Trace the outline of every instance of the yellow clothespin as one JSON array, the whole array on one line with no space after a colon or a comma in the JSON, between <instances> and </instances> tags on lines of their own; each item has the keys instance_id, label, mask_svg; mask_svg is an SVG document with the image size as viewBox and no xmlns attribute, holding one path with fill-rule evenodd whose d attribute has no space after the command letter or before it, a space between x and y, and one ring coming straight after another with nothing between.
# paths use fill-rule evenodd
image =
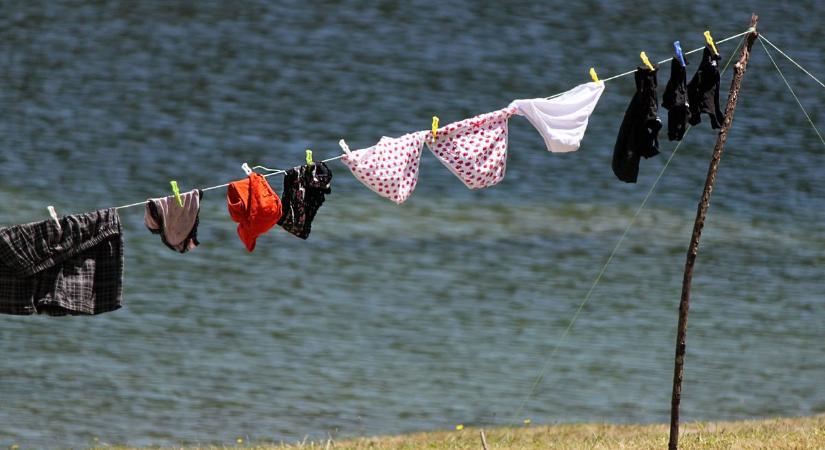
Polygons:
<instances>
[{"instance_id":1,"label":"yellow clothespin","mask_svg":"<svg viewBox=\"0 0 825 450\"><path fill-rule=\"evenodd\" d=\"M433 116L432 119L432 133L434 140L437 136L437 132L439 123L439 119L437 116Z\"/></svg>"},{"instance_id":2,"label":"yellow clothespin","mask_svg":"<svg viewBox=\"0 0 825 450\"><path fill-rule=\"evenodd\" d=\"M313 165L314 163L313 161L312 150L308 149L306 149L306 161L307 165Z\"/></svg>"},{"instance_id":3,"label":"yellow clothespin","mask_svg":"<svg viewBox=\"0 0 825 450\"><path fill-rule=\"evenodd\" d=\"M713 38L712 38L709 30L703 33L707 43L711 48L714 54L718 57L719 53L715 45Z\"/></svg>"},{"instance_id":4,"label":"yellow clothespin","mask_svg":"<svg viewBox=\"0 0 825 450\"><path fill-rule=\"evenodd\" d=\"M599 82L599 80L595 70L592 66L589 71L589 73L594 83L595 82Z\"/></svg>"},{"instance_id":5,"label":"yellow clothespin","mask_svg":"<svg viewBox=\"0 0 825 450\"><path fill-rule=\"evenodd\" d=\"M647 68L652 71L654 68L644 51L640 52L640 57Z\"/></svg>"},{"instance_id":6,"label":"yellow clothespin","mask_svg":"<svg viewBox=\"0 0 825 450\"><path fill-rule=\"evenodd\" d=\"M174 180L170 181L171 186L177 202L180 207L184 206L181 198L179 188L176 181Z\"/></svg>"}]
</instances>

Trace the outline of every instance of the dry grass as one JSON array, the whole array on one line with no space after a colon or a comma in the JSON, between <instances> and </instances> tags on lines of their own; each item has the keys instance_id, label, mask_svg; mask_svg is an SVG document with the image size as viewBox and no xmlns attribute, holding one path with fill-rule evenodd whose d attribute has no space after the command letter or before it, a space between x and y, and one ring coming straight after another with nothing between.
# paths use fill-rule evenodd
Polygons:
<instances>
[{"instance_id":1,"label":"dry grass","mask_svg":"<svg viewBox=\"0 0 825 450\"><path fill-rule=\"evenodd\" d=\"M562 449L650 449L667 447L668 425L563 424L557 425L490 429L485 431L490 450L507 449L531 450ZM680 449L825 449L825 414L811 417L773 419L731 422L702 422L683 424L680 441ZM310 442L288 445L264 445L243 443L235 447L206 447L211 449L224 448L240 448L261 450L313 449L387 450L391 449L482 450L478 429L467 428L460 431L432 432L395 436L360 438L346 440L322 442ZM132 450L125 447L113 447L120 450ZM186 450L192 450L199 447L185 447Z\"/></svg>"}]
</instances>

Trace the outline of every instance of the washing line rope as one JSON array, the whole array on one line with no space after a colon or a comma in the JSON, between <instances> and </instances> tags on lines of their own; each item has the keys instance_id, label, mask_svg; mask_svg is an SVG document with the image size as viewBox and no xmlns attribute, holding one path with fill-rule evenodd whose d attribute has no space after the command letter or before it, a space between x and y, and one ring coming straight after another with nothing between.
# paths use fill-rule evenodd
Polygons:
<instances>
[{"instance_id":1,"label":"washing line rope","mask_svg":"<svg viewBox=\"0 0 825 450\"><path fill-rule=\"evenodd\" d=\"M261 166L254 166L253 169L261 169L271 172L261 175L265 178L276 175L283 174L287 172L287 170L280 170L282 169L275 170L271 169ZM134 207L146 204L146 201L141 201L116 207L117 210L121 209ZM208 191L217 189L225 187L228 187L230 183L222 184L201 189L203 191ZM337 160L346 155L342 154L341 155L323 160L324 163ZM297 166L292 169L297 169L302 166Z\"/></svg>"},{"instance_id":2,"label":"washing line rope","mask_svg":"<svg viewBox=\"0 0 825 450\"><path fill-rule=\"evenodd\" d=\"M751 28L741 33L727 37L717 41L716 44L720 44L744 35L752 31ZM255 168L260 168L271 172L263 175L265 178L276 175L286 173L286 170L279 170L273 171L262 166L255 166ZM115 207L116 210L124 209L143 205L147 202L144 199L144 201L127 204ZM606 82L632 74L636 71L632 70L621 74L610 77L600 81ZM204 188L201 191L209 191L229 186L230 183L226 183L218 185ZM324 163L340 159L345 155L342 154L335 157L323 160ZM689 54L697 52L704 48L704 46L684 53ZM545 98L550 99L563 95L564 91ZM658 64L662 64L668 61L668 59L656 63ZM299 168L301 166L297 166L295 169Z\"/></svg>"},{"instance_id":3,"label":"washing line rope","mask_svg":"<svg viewBox=\"0 0 825 450\"><path fill-rule=\"evenodd\" d=\"M716 44L720 44L728 41L745 35L751 32L753 29L748 29L744 31L744 32L727 37L717 41L715 41ZM636 72L636 69L612 76L600 81L606 82L626 76L630 75ZM702 50L706 47L704 46L697 48L683 53L684 55L688 55ZM552 99L564 94L564 92L556 94L549 97L546 97L546 99ZM670 58L657 62L657 65L660 65L670 61Z\"/></svg>"},{"instance_id":4,"label":"washing line rope","mask_svg":"<svg viewBox=\"0 0 825 450\"><path fill-rule=\"evenodd\" d=\"M605 263L601 268L582 301L579 305L570 321L548 356L541 370L534 380L528 393L523 400L510 421L510 425L516 425L518 418L529 400L544 377L554 356L569 334L584 307L589 301L593 293L600 282L607 268L620 248L632 227L654 191L687 135L693 127L688 126L682 139L675 147L637 209L610 253ZM743 38L731 54L721 73L725 72L744 41ZM741 36L752 31L749 30L736 36Z\"/></svg>"},{"instance_id":5,"label":"washing line rope","mask_svg":"<svg viewBox=\"0 0 825 450\"><path fill-rule=\"evenodd\" d=\"M762 34L760 32L760 39L765 41L783 56L791 62L825 89L825 84L803 67L783 51L780 49Z\"/></svg>"},{"instance_id":6,"label":"washing line rope","mask_svg":"<svg viewBox=\"0 0 825 450\"><path fill-rule=\"evenodd\" d=\"M824 146L825 146L825 140L812 120L810 116L804 107L793 89L778 66L768 49L760 38L760 42L764 50L792 95L808 121Z\"/></svg>"}]
</instances>

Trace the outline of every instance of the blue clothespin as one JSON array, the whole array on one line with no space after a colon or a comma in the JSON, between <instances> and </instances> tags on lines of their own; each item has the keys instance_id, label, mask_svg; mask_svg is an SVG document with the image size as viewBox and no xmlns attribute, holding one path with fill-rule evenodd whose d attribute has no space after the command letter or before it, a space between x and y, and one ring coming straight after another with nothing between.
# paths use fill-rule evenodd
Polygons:
<instances>
[{"instance_id":1,"label":"blue clothespin","mask_svg":"<svg viewBox=\"0 0 825 450\"><path fill-rule=\"evenodd\" d=\"M676 41L673 43L675 50L675 52L683 67L686 67L686 61L685 61L683 52L681 48L680 41Z\"/></svg>"}]
</instances>

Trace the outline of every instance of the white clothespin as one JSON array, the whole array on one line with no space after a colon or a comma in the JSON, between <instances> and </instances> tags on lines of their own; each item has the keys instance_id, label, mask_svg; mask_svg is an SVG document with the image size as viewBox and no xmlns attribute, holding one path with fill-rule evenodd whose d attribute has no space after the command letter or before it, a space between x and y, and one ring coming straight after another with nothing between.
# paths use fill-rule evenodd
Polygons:
<instances>
[{"instance_id":1,"label":"white clothespin","mask_svg":"<svg viewBox=\"0 0 825 450\"><path fill-rule=\"evenodd\" d=\"M344 140L345 139L342 139L338 141L339 145L345 153L346 154L350 154L351 152L349 147Z\"/></svg>"},{"instance_id":2,"label":"white clothespin","mask_svg":"<svg viewBox=\"0 0 825 450\"><path fill-rule=\"evenodd\" d=\"M47 208L51 218L55 221L58 230L61 231L62 229L57 215L56 210L53 205L48 205Z\"/></svg>"},{"instance_id":3,"label":"white clothespin","mask_svg":"<svg viewBox=\"0 0 825 450\"><path fill-rule=\"evenodd\" d=\"M246 162L244 163L243 163L241 167L244 171L247 176L251 175L253 172L252 170Z\"/></svg>"}]
</instances>

